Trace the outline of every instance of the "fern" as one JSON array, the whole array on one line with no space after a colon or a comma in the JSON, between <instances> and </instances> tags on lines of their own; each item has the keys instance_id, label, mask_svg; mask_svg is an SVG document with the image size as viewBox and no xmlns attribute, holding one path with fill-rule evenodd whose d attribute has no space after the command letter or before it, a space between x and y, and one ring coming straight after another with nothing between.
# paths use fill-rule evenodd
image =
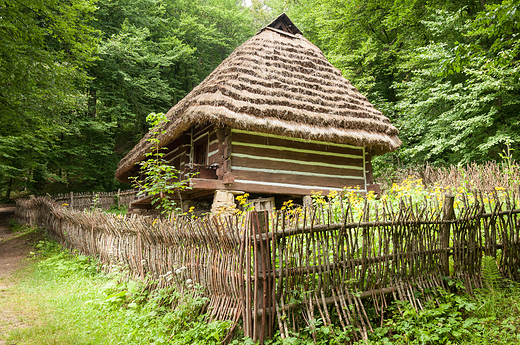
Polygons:
<instances>
[{"instance_id":1,"label":"fern","mask_svg":"<svg viewBox=\"0 0 520 345\"><path fill-rule=\"evenodd\" d=\"M494 291L495 289L499 288L502 281L502 277L497 265L495 258L490 256L484 256L482 259L482 272L483 280L485 285L489 290Z\"/></svg>"}]
</instances>

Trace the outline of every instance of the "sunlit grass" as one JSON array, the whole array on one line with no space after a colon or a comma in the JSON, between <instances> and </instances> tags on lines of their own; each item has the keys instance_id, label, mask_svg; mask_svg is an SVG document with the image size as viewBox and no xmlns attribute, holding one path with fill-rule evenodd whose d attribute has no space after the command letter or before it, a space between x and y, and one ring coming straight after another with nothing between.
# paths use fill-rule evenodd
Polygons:
<instances>
[{"instance_id":1,"label":"sunlit grass","mask_svg":"<svg viewBox=\"0 0 520 345\"><path fill-rule=\"evenodd\" d=\"M116 271L112 274L97 273L96 263L86 256L78 255L70 256L65 252L54 249L55 245L45 240L42 250L53 253L50 257L41 262L37 260L16 275L15 284L2 294L0 300L0 309L19 319L23 317L23 322L15 322L4 329L0 338L8 344L58 344L62 345L75 344L161 344L165 343L182 344L219 344L226 332L229 323L216 322L208 323L199 315L201 308L206 302L196 290L183 296L183 302L179 303L181 296L171 289L148 291L143 283L126 280L124 271ZM177 301L175 309L170 308L172 301Z\"/></svg>"}]
</instances>

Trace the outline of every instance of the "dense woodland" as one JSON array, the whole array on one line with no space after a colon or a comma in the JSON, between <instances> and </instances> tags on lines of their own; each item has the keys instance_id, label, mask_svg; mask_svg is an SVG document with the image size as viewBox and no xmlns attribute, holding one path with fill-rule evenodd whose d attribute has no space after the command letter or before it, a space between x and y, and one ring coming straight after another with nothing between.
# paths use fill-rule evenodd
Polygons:
<instances>
[{"instance_id":1,"label":"dense woodland","mask_svg":"<svg viewBox=\"0 0 520 345\"><path fill-rule=\"evenodd\" d=\"M254 0L246 3L239 0L0 0L0 197L19 192L39 194L73 191L109 191L121 187L113 176L117 163L148 129L145 119L150 112L164 112L181 99L237 47L284 10L306 37L323 50L329 60L399 128L403 146L397 152L385 155L376 162L380 170L429 162L440 165L502 160L506 151L517 157L520 152L520 67L518 54L520 49L520 4L516 1L456 0L450 1L402 0Z\"/></svg>"}]
</instances>

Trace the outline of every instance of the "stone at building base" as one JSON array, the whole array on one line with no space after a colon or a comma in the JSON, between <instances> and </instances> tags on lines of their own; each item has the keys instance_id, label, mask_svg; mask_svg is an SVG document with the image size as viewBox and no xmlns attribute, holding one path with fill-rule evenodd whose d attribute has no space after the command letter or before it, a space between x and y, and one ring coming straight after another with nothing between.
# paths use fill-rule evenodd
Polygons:
<instances>
[{"instance_id":1,"label":"stone at building base","mask_svg":"<svg viewBox=\"0 0 520 345\"><path fill-rule=\"evenodd\" d=\"M303 204L304 208L310 207L314 204L313 203L312 197L307 195L308 196L303 196Z\"/></svg>"},{"instance_id":2,"label":"stone at building base","mask_svg":"<svg viewBox=\"0 0 520 345\"><path fill-rule=\"evenodd\" d=\"M224 190L215 190L213 202L211 209L211 213L216 214L232 214L235 212L236 206L234 199L234 193Z\"/></svg>"}]
</instances>

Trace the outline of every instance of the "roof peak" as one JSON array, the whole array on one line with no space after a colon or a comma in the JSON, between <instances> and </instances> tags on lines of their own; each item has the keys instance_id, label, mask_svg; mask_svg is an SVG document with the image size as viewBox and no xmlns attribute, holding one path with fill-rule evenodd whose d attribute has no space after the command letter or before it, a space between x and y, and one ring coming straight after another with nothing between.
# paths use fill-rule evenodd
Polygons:
<instances>
[{"instance_id":1,"label":"roof peak","mask_svg":"<svg viewBox=\"0 0 520 345\"><path fill-rule=\"evenodd\" d=\"M285 13L283 13L280 15L264 28L270 28L285 32L294 35L301 34L302 36L302 33L294 24Z\"/></svg>"}]
</instances>

